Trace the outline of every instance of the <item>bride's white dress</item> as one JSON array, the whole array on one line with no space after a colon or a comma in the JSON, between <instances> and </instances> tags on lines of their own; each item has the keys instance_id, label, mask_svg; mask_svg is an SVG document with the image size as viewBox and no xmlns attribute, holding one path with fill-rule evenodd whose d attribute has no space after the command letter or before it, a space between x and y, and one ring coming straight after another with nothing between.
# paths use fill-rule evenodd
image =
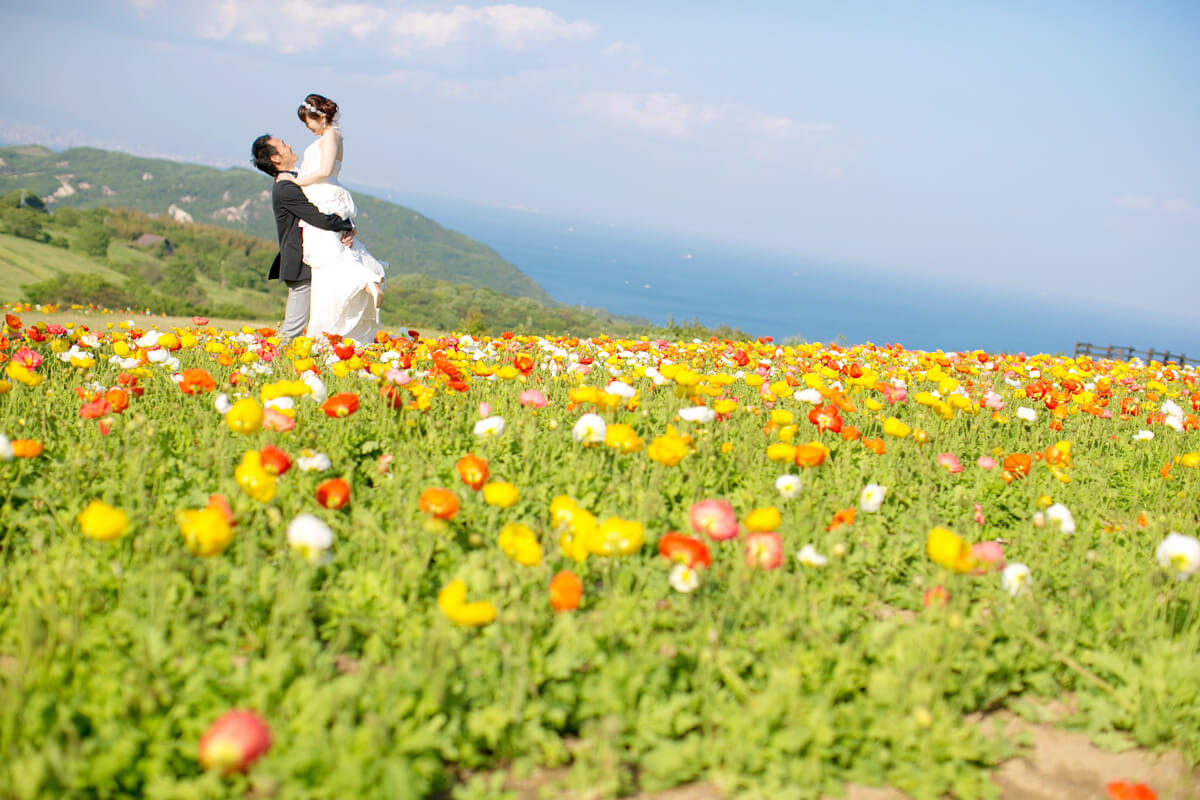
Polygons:
<instances>
[{"instance_id":1,"label":"bride's white dress","mask_svg":"<svg viewBox=\"0 0 1200 800\"><path fill-rule=\"evenodd\" d=\"M388 264L375 259L356 238L350 248L341 243L342 233L322 230L301 221L304 262L311 268L310 316L307 331L308 337L317 337L327 332L351 338L360 343L370 343L380 329L378 308L367 288L372 283L383 285ZM352 219L356 216L356 208L351 193L337 181L342 162L336 159L331 175L322 181L302 187L307 198L322 212ZM298 177L315 170L320 164L320 140L318 139L305 149Z\"/></svg>"}]
</instances>

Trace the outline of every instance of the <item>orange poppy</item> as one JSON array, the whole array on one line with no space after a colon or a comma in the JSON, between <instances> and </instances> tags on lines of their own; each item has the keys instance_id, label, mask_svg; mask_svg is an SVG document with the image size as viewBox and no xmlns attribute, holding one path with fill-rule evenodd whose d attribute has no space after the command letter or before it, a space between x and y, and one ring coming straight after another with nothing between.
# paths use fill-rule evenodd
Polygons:
<instances>
[{"instance_id":1,"label":"orange poppy","mask_svg":"<svg viewBox=\"0 0 1200 800\"><path fill-rule=\"evenodd\" d=\"M41 442L33 439L19 439L11 441L11 447L13 451L13 455L18 458L35 458L43 452L44 448Z\"/></svg>"},{"instance_id":2,"label":"orange poppy","mask_svg":"<svg viewBox=\"0 0 1200 800\"><path fill-rule=\"evenodd\" d=\"M827 454L827 450L819 445L810 443L797 446L795 457L795 462L798 466L807 467L817 467L825 461Z\"/></svg>"},{"instance_id":3,"label":"orange poppy","mask_svg":"<svg viewBox=\"0 0 1200 800\"><path fill-rule=\"evenodd\" d=\"M862 437L861 441L863 445L877 455L883 455L886 451L886 446L884 441L881 437L872 439L867 437Z\"/></svg>"},{"instance_id":4,"label":"orange poppy","mask_svg":"<svg viewBox=\"0 0 1200 800\"><path fill-rule=\"evenodd\" d=\"M339 393L329 397L321 406L322 410L328 417L339 418L345 417L357 411L359 404L359 400L357 394L351 393Z\"/></svg>"},{"instance_id":5,"label":"orange poppy","mask_svg":"<svg viewBox=\"0 0 1200 800\"><path fill-rule=\"evenodd\" d=\"M1105 786L1110 800L1157 800L1157 795L1148 785L1139 783L1135 784L1125 781L1112 781Z\"/></svg>"},{"instance_id":6,"label":"orange poppy","mask_svg":"<svg viewBox=\"0 0 1200 800\"><path fill-rule=\"evenodd\" d=\"M327 509L336 510L343 508L348 503L350 496L350 486L343 478L333 478L323 482L316 488L315 497L318 503Z\"/></svg>"},{"instance_id":7,"label":"orange poppy","mask_svg":"<svg viewBox=\"0 0 1200 800\"><path fill-rule=\"evenodd\" d=\"M459 500L453 492L443 488L432 487L423 491L419 499L418 507L421 511L433 517L448 521L454 517L459 509Z\"/></svg>"},{"instance_id":8,"label":"orange poppy","mask_svg":"<svg viewBox=\"0 0 1200 800\"><path fill-rule=\"evenodd\" d=\"M826 531L829 532L836 530L844 525L852 524L855 521L857 508L851 507L836 512L833 517L831 523L826 527Z\"/></svg>"},{"instance_id":9,"label":"orange poppy","mask_svg":"<svg viewBox=\"0 0 1200 800\"><path fill-rule=\"evenodd\" d=\"M840 434L845 441L853 441L861 437L861 432L856 427L852 426L845 426L840 432Z\"/></svg>"},{"instance_id":10,"label":"orange poppy","mask_svg":"<svg viewBox=\"0 0 1200 800\"><path fill-rule=\"evenodd\" d=\"M212 391L216 386L216 382L206 370L197 368L182 369L181 375L182 379L179 384L179 388L184 394L191 395Z\"/></svg>"},{"instance_id":11,"label":"orange poppy","mask_svg":"<svg viewBox=\"0 0 1200 800\"><path fill-rule=\"evenodd\" d=\"M456 461L456 468L461 480L473 490L478 491L488 479L490 473L487 461L470 453Z\"/></svg>"},{"instance_id":12,"label":"orange poppy","mask_svg":"<svg viewBox=\"0 0 1200 800\"><path fill-rule=\"evenodd\" d=\"M551 581L549 590L551 606L558 612L574 610L578 608L583 592L583 585L581 581L574 573L565 570L557 573Z\"/></svg>"},{"instance_id":13,"label":"orange poppy","mask_svg":"<svg viewBox=\"0 0 1200 800\"><path fill-rule=\"evenodd\" d=\"M114 388L106 391L104 397L105 401L107 402L114 413L119 413L127 409L129 405L129 400L128 393L119 388Z\"/></svg>"},{"instance_id":14,"label":"orange poppy","mask_svg":"<svg viewBox=\"0 0 1200 800\"><path fill-rule=\"evenodd\" d=\"M1032 464L1032 459L1030 455L1022 453L1013 453L1006 457L1003 462L1003 471L1005 480L1009 482L1014 479L1026 477L1030 472Z\"/></svg>"}]
</instances>

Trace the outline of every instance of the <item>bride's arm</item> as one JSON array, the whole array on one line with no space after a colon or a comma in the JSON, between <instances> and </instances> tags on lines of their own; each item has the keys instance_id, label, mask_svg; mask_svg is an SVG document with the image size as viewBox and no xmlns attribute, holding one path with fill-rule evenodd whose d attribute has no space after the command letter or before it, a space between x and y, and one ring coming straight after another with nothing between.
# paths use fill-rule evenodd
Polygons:
<instances>
[{"instance_id":1,"label":"bride's arm","mask_svg":"<svg viewBox=\"0 0 1200 800\"><path fill-rule=\"evenodd\" d=\"M335 128L328 128L321 136L319 147L320 161L318 165L313 171L303 173L296 178L296 182L302 186L309 185L323 181L332 175L339 145L340 134Z\"/></svg>"}]
</instances>

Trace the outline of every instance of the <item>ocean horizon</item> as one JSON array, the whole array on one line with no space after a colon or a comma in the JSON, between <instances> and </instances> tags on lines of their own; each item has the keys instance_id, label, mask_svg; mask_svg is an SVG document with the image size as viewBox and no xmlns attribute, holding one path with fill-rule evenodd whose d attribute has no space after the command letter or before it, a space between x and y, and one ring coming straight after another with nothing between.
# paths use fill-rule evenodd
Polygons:
<instances>
[{"instance_id":1,"label":"ocean horizon","mask_svg":"<svg viewBox=\"0 0 1200 800\"><path fill-rule=\"evenodd\" d=\"M752 336L771 336L778 342L799 340L844 343L896 343L921 350L1072 353L1077 342L1169 351L1200 361L1200 331L1186 321L1166 314L1157 319L1135 311L982 286L952 285L924 276L908 276L876 268L852 266L675 234L649 232L603 222L565 219L531 212L492 208L443 198L395 193L392 198L452 229L485 243L532 278L558 302L602 308L616 314L643 317L656 324L696 319L708 327L728 325Z\"/></svg>"}]
</instances>

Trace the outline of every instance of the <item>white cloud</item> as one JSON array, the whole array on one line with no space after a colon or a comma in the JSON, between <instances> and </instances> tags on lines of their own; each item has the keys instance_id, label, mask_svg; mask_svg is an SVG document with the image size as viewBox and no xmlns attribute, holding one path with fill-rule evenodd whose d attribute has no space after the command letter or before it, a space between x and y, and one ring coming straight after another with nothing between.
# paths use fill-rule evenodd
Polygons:
<instances>
[{"instance_id":1,"label":"white cloud","mask_svg":"<svg viewBox=\"0 0 1200 800\"><path fill-rule=\"evenodd\" d=\"M756 112L748 112L742 116L743 123L749 128L771 139L787 139L795 137L816 138L830 136L834 131L833 125L826 123L815 123L801 121L787 117Z\"/></svg>"},{"instance_id":2,"label":"white cloud","mask_svg":"<svg viewBox=\"0 0 1200 800\"><path fill-rule=\"evenodd\" d=\"M448 11L406 11L395 14L391 24L392 32L401 39L397 49L404 50L438 48L461 41L478 32L491 36L503 47L512 50L520 50L532 43L544 43L556 40L572 40L588 38L596 33L596 26L584 21L569 22L545 8L504 4L475 8L459 5Z\"/></svg>"},{"instance_id":3,"label":"white cloud","mask_svg":"<svg viewBox=\"0 0 1200 800\"><path fill-rule=\"evenodd\" d=\"M727 109L717 106L684 102L677 94L668 92L638 93L615 91L597 91L583 96L580 106L585 113L618 124L675 137L684 136L696 128L724 118L727 114Z\"/></svg>"},{"instance_id":4,"label":"white cloud","mask_svg":"<svg viewBox=\"0 0 1200 800\"><path fill-rule=\"evenodd\" d=\"M414 92L429 93L440 97L452 99L474 100L480 97L479 91L470 85L458 80L442 77L433 72L413 69L396 69L382 76L372 79L375 84L386 86L398 86Z\"/></svg>"},{"instance_id":5,"label":"white cloud","mask_svg":"<svg viewBox=\"0 0 1200 800\"><path fill-rule=\"evenodd\" d=\"M1149 209L1154 207L1155 203L1155 198L1147 195L1124 195L1114 199L1113 203L1119 207L1130 209Z\"/></svg>"},{"instance_id":6,"label":"white cloud","mask_svg":"<svg viewBox=\"0 0 1200 800\"><path fill-rule=\"evenodd\" d=\"M1194 214L1199 210L1195 205L1181 198L1175 198L1168 200L1162 200L1161 209L1170 214L1178 216L1186 216Z\"/></svg>"},{"instance_id":7,"label":"white cloud","mask_svg":"<svg viewBox=\"0 0 1200 800\"><path fill-rule=\"evenodd\" d=\"M568 21L545 8L502 4L473 7L458 4L445 12L401 9L398 0L376 3L321 0L213 0L186 6L201 37L270 46L282 54L317 50L328 39L342 34L363 41L377 36L380 44L401 55L414 50L434 49L485 36L508 50L520 50L532 44L588 38L596 33L596 27L587 21ZM140 12L158 7L158 0L130 0Z\"/></svg>"},{"instance_id":8,"label":"white cloud","mask_svg":"<svg viewBox=\"0 0 1200 800\"><path fill-rule=\"evenodd\" d=\"M619 40L611 43L602 49L603 55L612 57L613 56L638 52L639 48L635 45Z\"/></svg>"}]
</instances>

